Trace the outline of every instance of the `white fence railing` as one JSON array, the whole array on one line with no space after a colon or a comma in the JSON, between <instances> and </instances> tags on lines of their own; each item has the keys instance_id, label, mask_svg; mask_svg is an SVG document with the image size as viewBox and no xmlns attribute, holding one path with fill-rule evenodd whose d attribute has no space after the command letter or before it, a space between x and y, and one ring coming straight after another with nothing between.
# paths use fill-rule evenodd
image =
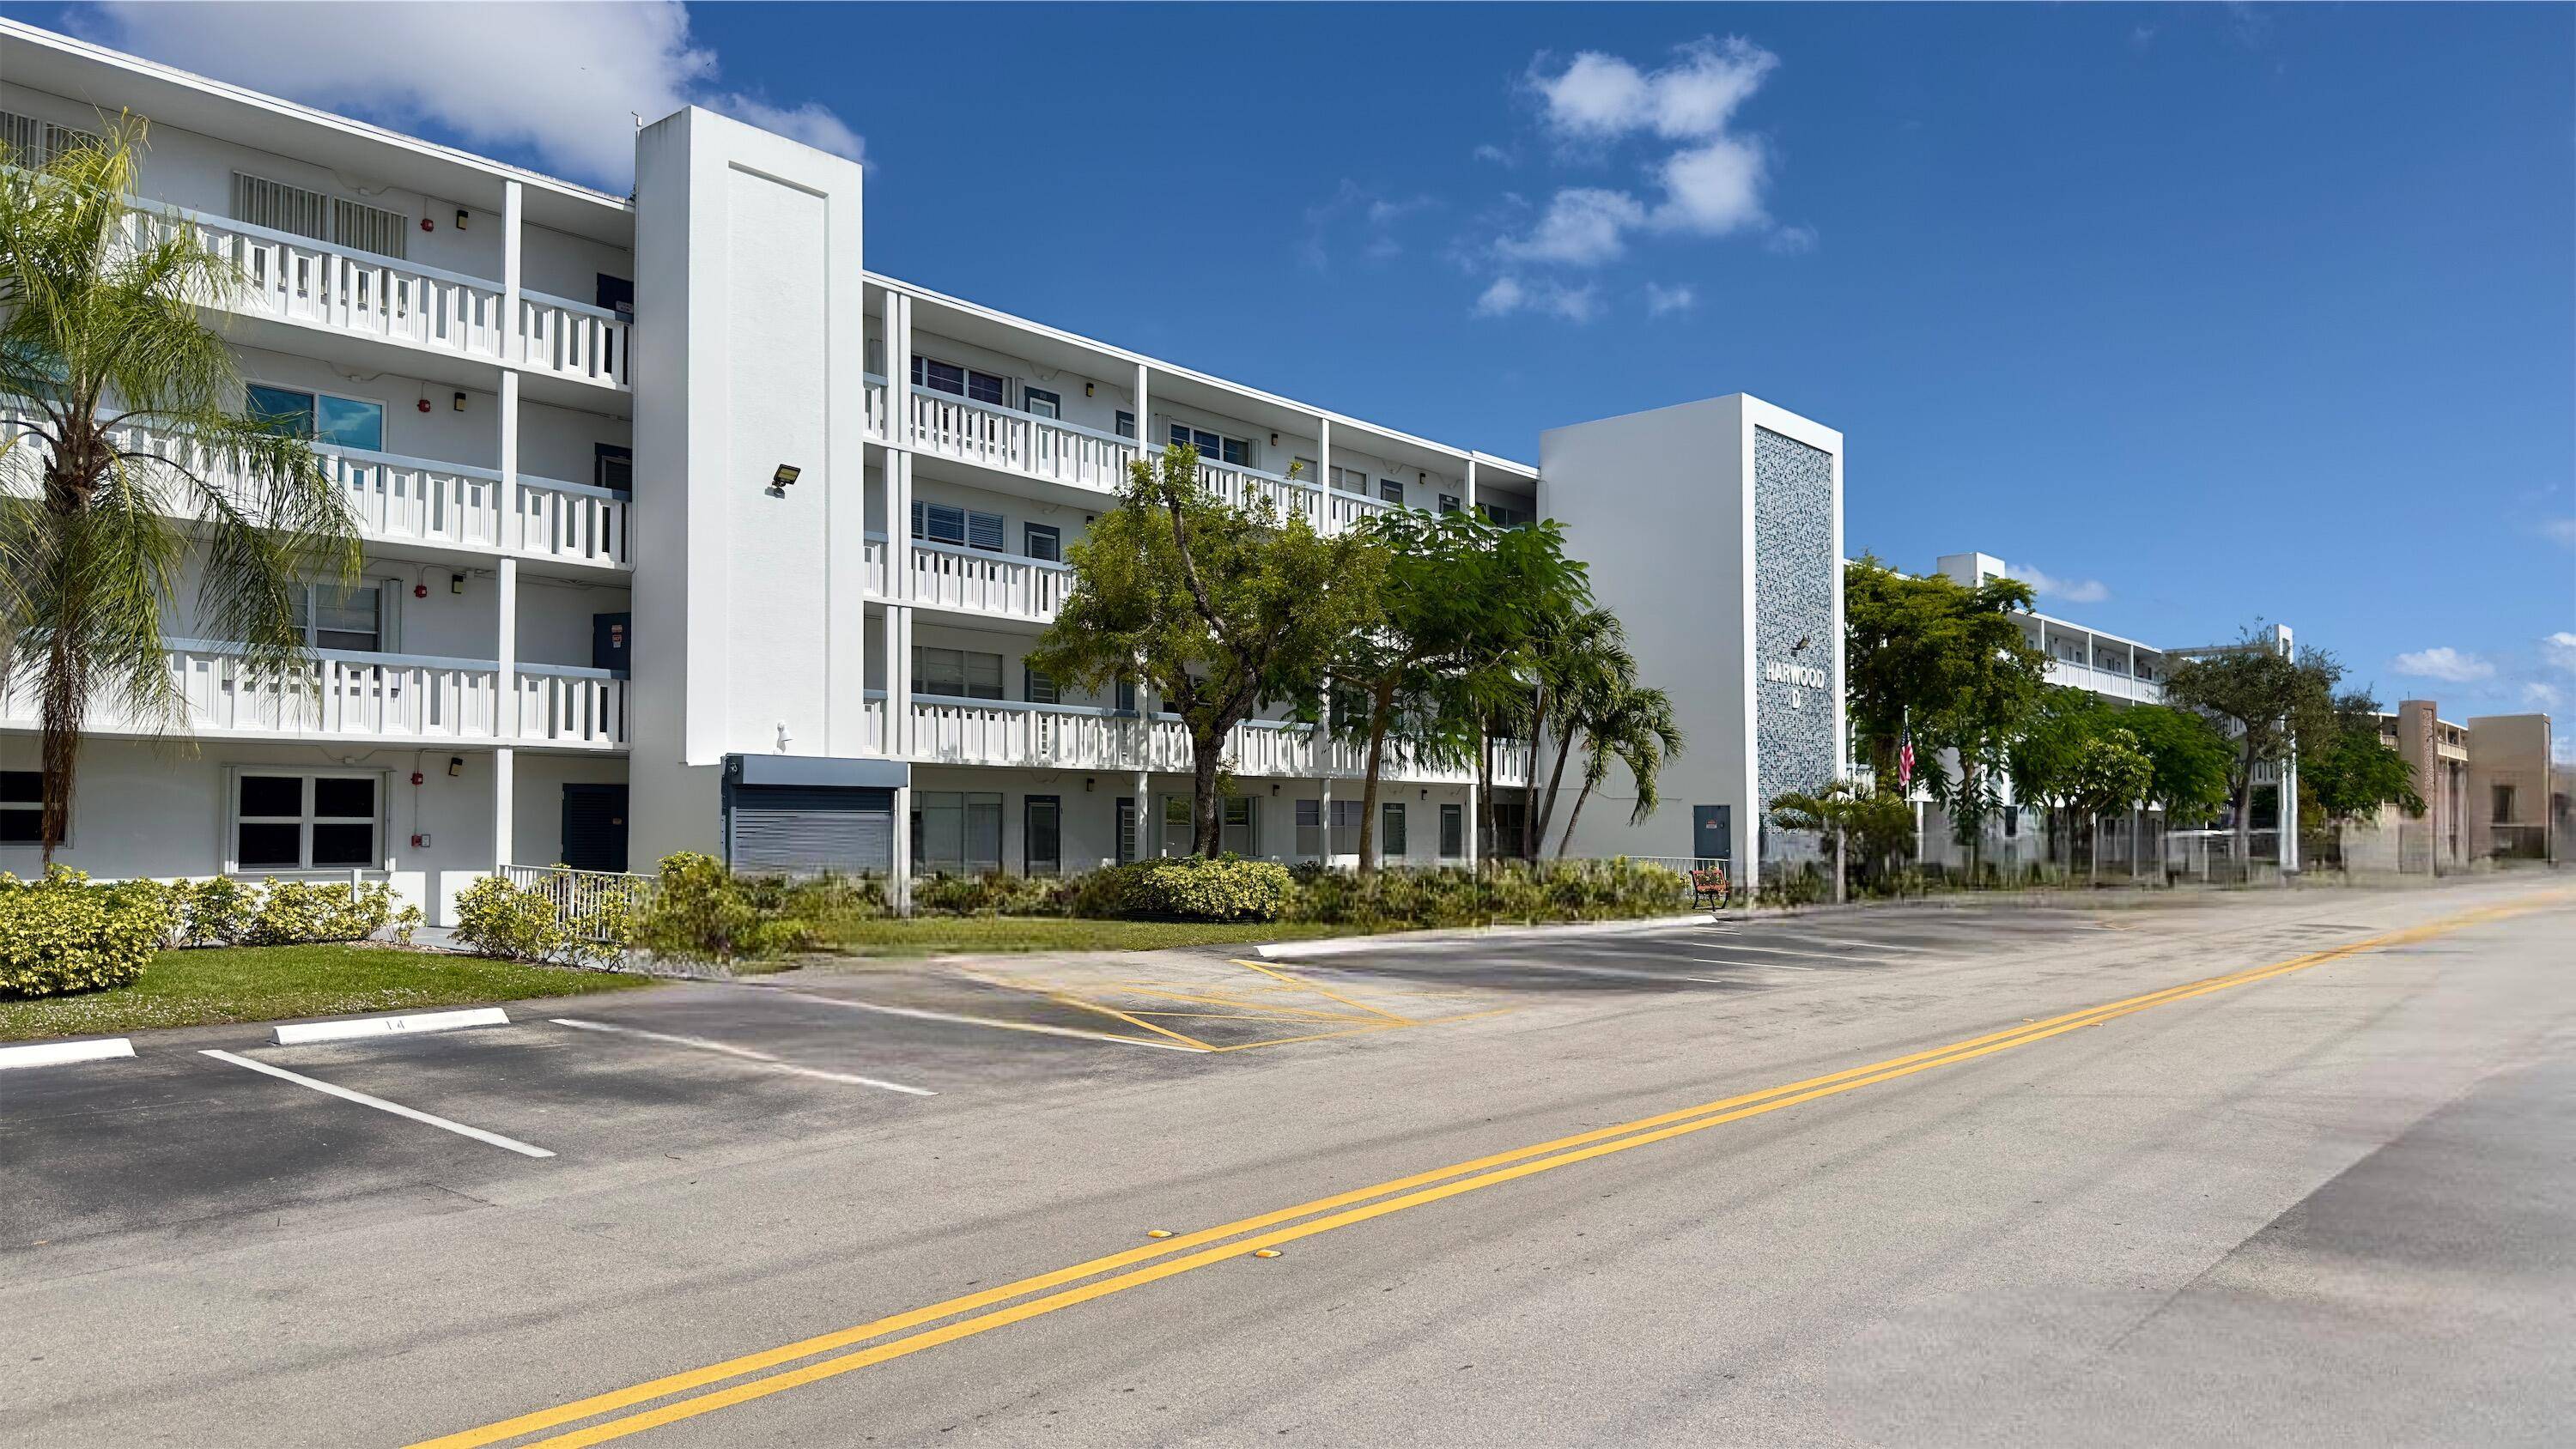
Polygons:
<instances>
[{"instance_id":1,"label":"white fence railing","mask_svg":"<svg viewBox=\"0 0 2576 1449\"><path fill-rule=\"evenodd\" d=\"M1095 707L1046 705L915 695L907 712L912 741L902 755L916 763L1186 773L1193 763L1189 738L1180 720L1166 716L1147 718ZM1298 778L1319 775L1318 740L1308 728L1274 721L1248 721L1236 727L1225 748L1226 769L1237 775ZM1402 750L1388 750L1380 778L1412 784L1465 783L1474 780L1473 766L1427 767ZM1495 784L1516 786L1527 782L1529 757L1527 744L1509 741L1496 749ZM1334 776L1355 779L1364 773L1365 751L1339 742L1325 746ZM867 708L869 747L887 753L885 695L871 690Z\"/></svg>"},{"instance_id":2,"label":"white fence railing","mask_svg":"<svg viewBox=\"0 0 2576 1449\"><path fill-rule=\"evenodd\" d=\"M631 564L629 537L630 495L621 491L525 475L519 481L516 527L505 529L500 508L501 475L492 469L318 443L313 448L325 476L342 489L362 538L478 549L503 549L546 558L624 566ZM258 487L182 432L127 423L110 429L108 436L119 450L166 459L217 488L255 517L265 508ZM43 462L32 447L12 449L0 467L0 490L31 493ZM35 420L24 400L0 400L0 439L21 433L12 423ZM188 501L174 490L167 501L177 505Z\"/></svg>"},{"instance_id":3,"label":"white fence railing","mask_svg":"<svg viewBox=\"0 0 2576 1449\"><path fill-rule=\"evenodd\" d=\"M1109 492L1122 486L1138 453L1136 441L1027 413L1014 411L915 386L907 402L913 447L919 451L1074 486Z\"/></svg>"},{"instance_id":4,"label":"white fence railing","mask_svg":"<svg viewBox=\"0 0 2576 1449\"><path fill-rule=\"evenodd\" d=\"M543 866L504 864L497 871L512 886L542 895L553 905L558 920L586 941L615 941L608 927L649 906L658 887L658 877L640 874L581 870L559 865Z\"/></svg>"},{"instance_id":5,"label":"white fence railing","mask_svg":"<svg viewBox=\"0 0 2576 1449\"><path fill-rule=\"evenodd\" d=\"M193 733L413 739L427 741L508 742L498 729L504 717L515 721L517 739L567 745L622 746L628 738L628 681L608 671L522 664L511 696L516 715L505 717L500 672L494 661L320 650L282 674L255 669L240 645L218 641L173 641L168 651L172 686L183 710L177 722ZM95 710L87 724L100 732L157 733L170 722ZM38 721L36 702L23 678L0 701L0 720L23 725Z\"/></svg>"},{"instance_id":6,"label":"white fence railing","mask_svg":"<svg viewBox=\"0 0 2576 1449\"><path fill-rule=\"evenodd\" d=\"M920 604L981 612L1040 622L1050 622L1074 587L1074 571L1066 565L936 543L915 543L911 549L911 601Z\"/></svg>"},{"instance_id":7,"label":"white fence railing","mask_svg":"<svg viewBox=\"0 0 2576 1449\"><path fill-rule=\"evenodd\" d=\"M128 216L129 241L138 245L166 238L183 225L193 227L204 246L236 267L244 284L222 303L235 311L482 360L508 362L620 389L631 387L631 319L613 310L522 290L517 318L507 317L503 284L188 209L137 201Z\"/></svg>"}]
</instances>

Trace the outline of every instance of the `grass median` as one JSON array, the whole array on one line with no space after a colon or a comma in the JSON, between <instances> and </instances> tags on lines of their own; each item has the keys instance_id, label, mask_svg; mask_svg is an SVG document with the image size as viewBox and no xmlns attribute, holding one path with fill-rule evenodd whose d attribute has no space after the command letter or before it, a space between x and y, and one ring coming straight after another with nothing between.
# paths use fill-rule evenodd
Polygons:
<instances>
[{"instance_id":1,"label":"grass median","mask_svg":"<svg viewBox=\"0 0 2576 1449\"><path fill-rule=\"evenodd\" d=\"M117 1034L135 1030L468 1005L619 990L650 984L640 977L360 945L324 944L299 946L208 948L161 952L132 985L100 991L29 999L0 999L0 1041Z\"/></svg>"},{"instance_id":2,"label":"grass median","mask_svg":"<svg viewBox=\"0 0 2576 1449\"><path fill-rule=\"evenodd\" d=\"M882 918L853 922L836 929L833 950L856 956L911 956L946 952L1133 951L1218 945L1237 946L1255 943L1360 933L1365 928L1322 924L1211 923L998 916Z\"/></svg>"}]
</instances>

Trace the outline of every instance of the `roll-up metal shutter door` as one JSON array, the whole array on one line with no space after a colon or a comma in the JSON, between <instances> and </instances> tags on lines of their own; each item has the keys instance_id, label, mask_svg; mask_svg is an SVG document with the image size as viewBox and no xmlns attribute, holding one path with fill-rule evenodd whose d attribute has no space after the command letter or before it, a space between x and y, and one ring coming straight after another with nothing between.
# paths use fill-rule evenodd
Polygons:
<instances>
[{"instance_id":1,"label":"roll-up metal shutter door","mask_svg":"<svg viewBox=\"0 0 2576 1449\"><path fill-rule=\"evenodd\" d=\"M730 791L729 862L736 871L801 874L838 873L887 873L892 864L894 791L879 788L766 785L734 785Z\"/></svg>"}]
</instances>

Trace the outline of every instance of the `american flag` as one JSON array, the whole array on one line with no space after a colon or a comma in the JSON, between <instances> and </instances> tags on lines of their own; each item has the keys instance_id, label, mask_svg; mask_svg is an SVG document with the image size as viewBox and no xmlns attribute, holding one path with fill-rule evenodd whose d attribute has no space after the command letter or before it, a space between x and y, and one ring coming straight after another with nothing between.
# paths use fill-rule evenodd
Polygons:
<instances>
[{"instance_id":1,"label":"american flag","mask_svg":"<svg viewBox=\"0 0 2576 1449\"><path fill-rule=\"evenodd\" d=\"M1898 775L1900 788L1910 787L1915 765L1915 753L1911 741L1908 739L1901 742L1898 760Z\"/></svg>"}]
</instances>

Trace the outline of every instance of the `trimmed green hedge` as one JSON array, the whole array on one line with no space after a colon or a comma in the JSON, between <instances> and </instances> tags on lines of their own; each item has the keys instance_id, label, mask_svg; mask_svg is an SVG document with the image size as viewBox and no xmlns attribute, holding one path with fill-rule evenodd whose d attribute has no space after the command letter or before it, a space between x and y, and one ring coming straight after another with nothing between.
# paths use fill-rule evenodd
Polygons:
<instances>
[{"instance_id":1,"label":"trimmed green hedge","mask_svg":"<svg viewBox=\"0 0 2576 1449\"><path fill-rule=\"evenodd\" d=\"M134 982L174 931L178 914L168 890L149 879L93 886L85 874L57 865L33 883L0 872L0 995L34 997L123 986Z\"/></svg>"},{"instance_id":2,"label":"trimmed green hedge","mask_svg":"<svg viewBox=\"0 0 2576 1449\"><path fill-rule=\"evenodd\" d=\"M1605 861L1493 862L1479 871L1462 867L1383 869L1367 876L1312 867L1298 869L1298 894L1287 920L1387 928L1472 926L1498 921L1568 921L1635 918L1679 912L1691 903L1686 878L1669 868L1620 858Z\"/></svg>"},{"instance_id":3,"label":"trimmed green hedge","mask_svg":"<svg viewBox=\"0 0 2576 1449\"><path fill-rule=\"evenodd\" d=\"M1085 917L1237 922L1281 920L1296 890L1288 869L1276 863L1228 857L1181 857L1144 860L1093 872L1074 881L1069 914Z\"/></svg>"}]
</instances>

